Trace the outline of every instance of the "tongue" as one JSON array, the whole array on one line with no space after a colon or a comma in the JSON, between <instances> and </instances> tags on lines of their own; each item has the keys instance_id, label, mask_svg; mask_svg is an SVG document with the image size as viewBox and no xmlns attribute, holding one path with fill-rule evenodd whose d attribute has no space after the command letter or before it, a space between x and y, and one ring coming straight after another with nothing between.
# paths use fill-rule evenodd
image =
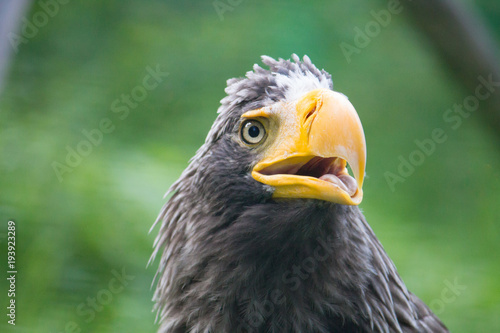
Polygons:
<instances>
[{"instance_id":1,"label":"tongue","mask_svg":"<svg viewBox=\"0 0 500 333\"><path fill-rule=\"evenodd\" d=\"M318 179L322 180L327 181L337 186L344 191L348 193L351 197L356 193L357 187L357 183L355 179L349 175L347 174L342 174L338 176L336 176L332 174L325 174Z\"/></svg>"}]
</instances>

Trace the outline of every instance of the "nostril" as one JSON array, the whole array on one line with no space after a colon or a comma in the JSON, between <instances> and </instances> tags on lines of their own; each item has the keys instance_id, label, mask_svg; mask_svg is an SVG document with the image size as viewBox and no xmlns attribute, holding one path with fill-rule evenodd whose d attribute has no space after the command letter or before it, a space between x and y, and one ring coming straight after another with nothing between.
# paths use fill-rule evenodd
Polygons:
<instances>
[{"instance_id":1,"label":"nostril","mask_svg":"<svg viewBox=\"0 0 500 333\"><path fill-rule=\"evenodd\" d=\"M318 95L313 98L310 99L306 109L308 109L309 110L305 113L304 122L305 122L309 120L309 122L312 122L314 117L316 116L317 112L319 112L322 106L323 101L323 97L322 95ZM311 118L310 120L308 119Z\"/></svg>"},{"instance_id":2,"label":"nostril","mask_svg":"<svg viewBox=\"0 0 500 333\"><path fill-rule=\"evenodd\" d=\"M305 121L307 121L309 117L311 117L316 111L316 105L314 105L311 109L306 115L305 117Z\"/></svg>"},{"instance_id":3,"label":"nostril","mask_svg":"<svg viewBox=\"0 0 500 333\"><path fill-rule=\"evenodd\" d=\"M322 102L315 98L309 101L309 105L305 108L306 112L304 112L302 125L306 131L307 134L309 134L313 123L315 118L321 107L321 103Z\"/></svg>"}]
</instances>

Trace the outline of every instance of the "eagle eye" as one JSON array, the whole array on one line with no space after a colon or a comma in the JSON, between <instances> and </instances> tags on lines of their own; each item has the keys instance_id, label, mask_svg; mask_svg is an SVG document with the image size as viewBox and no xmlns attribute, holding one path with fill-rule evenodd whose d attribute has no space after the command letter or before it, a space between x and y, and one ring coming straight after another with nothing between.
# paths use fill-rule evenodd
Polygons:
<instances>
[{"instance_id":1,"label":"eagle eye","mask_svg":"<svg viewBox=\"0 0 500 333\"><path fill-rule=\"evenodd\" d=\"M243 123L241 128L240 137L246 144L253 145L260 143L265 138L266 132L264 127L262 123L256 120L248 120Z\"/></svg>"}]
</instances>

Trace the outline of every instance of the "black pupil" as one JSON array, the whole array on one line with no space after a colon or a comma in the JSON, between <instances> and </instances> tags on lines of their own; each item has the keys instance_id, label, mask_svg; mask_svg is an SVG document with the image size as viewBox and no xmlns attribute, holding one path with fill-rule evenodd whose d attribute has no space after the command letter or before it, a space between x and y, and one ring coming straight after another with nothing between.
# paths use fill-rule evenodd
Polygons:
<instances>
[{"instance_id":1,"label":"black pupil","mask_svg":"<svg viewBox=\"0 0 500 333\"><path fill-rule=\"evenodd\" d=\"M249 128L248 133L250 137L255 138L259 136L260 132L260 131L259 127L258 127L254 125Z\"/></svg>"}]
</instances>

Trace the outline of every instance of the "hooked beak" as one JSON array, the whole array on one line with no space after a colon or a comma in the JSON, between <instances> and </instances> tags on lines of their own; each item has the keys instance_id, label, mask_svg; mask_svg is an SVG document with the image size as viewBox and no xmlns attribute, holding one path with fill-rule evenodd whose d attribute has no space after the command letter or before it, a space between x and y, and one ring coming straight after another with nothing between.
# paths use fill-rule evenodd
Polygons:
<instances>
[{"instance_id":1,"label":"hooked beak","mask_svg":"<svg viewBox=\"0 0 500 333\"><path fill-rule=\"evenodd\" d=\"M251 177L260 182L274 187L273 198L306 198L323 200L348 205L358 205L362 200L363 194L362 189L366 160L366 147L364 134L360 120L353 106L344 95L327 89L317 89L306 94L297 101L273 106L266 110L261 109L247 112L241 117L248 118L259 116L274 117L276 125L273 141L263 154L263 158L253 168ZM348 173L347 164L351 167L353 177Z\"/></svg>"}]
</instances>

